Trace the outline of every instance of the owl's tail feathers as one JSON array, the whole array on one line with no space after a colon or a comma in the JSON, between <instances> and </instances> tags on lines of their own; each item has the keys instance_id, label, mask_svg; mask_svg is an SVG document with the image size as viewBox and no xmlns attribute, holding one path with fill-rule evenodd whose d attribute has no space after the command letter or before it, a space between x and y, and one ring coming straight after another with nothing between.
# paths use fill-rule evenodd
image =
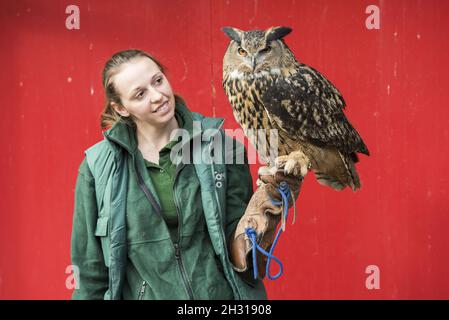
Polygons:
<instances>
[{"instance_id":1,"label":"owl's tail feathers","mask_svg":"<svg viewBox=\"0 0 449 320\"><path fill-rule=\"evenodd\" d=\"M315 174L317 181L321 184L325 186L331 187L331 188L339 191L345 188L347 186L337 179L333 177L328 174L320 172L315 172Z\"/></svg>"},{"instance_id":2,"label":"owl's tail feathers","mask_svg":"<svg viewBox=\"0 0 449 320\"><path fill-rule=\"evenodd\" d=\"M354 192L356 190L361 188L361 184L359 176L356 170L355 165L353 161L349 160L348 162L350 174L349 180L349 184Z\"/></svg>"},{"instance_id":3,"label":"owl's tail feathers","mask_svg":"<svg viewBox=\"0 0 449 320\"><path fill-rule=\"evenodd\" d=\"M331 187L333 189L338 191L343 190L347 185L354 191L361 188L360 178L356 170L354 162L351 156L346 156L339 152L338 152L341 158L343 163L346 170L343 170L339 172L333 172L333 175L328 174L323 172L315 171L315 175L319 183L325 186Z\"/></svg>"}]
</instances>

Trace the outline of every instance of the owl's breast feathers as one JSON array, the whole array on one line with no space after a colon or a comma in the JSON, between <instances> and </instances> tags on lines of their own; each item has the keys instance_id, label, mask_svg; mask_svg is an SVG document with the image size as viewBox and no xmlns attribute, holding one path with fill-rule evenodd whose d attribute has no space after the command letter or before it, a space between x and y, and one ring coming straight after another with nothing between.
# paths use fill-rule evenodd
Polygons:
<instances>
[{"instance_id":1,"label":"owl's breast feathers","mask_svg":"<svg viewBox=\"0 0 449 320\"><path fill-rule=\"evenodd\" d=\"M275 79L273 75L256 76L252 74L248 74L234 72L224 74L223 81L223 85L224 89L233 109L234 116L246 133L248 130L271 129L277 124L271 122L267 113L262 104L260 98L263 93L274 85Z\"/></svg>"}]
</instances>

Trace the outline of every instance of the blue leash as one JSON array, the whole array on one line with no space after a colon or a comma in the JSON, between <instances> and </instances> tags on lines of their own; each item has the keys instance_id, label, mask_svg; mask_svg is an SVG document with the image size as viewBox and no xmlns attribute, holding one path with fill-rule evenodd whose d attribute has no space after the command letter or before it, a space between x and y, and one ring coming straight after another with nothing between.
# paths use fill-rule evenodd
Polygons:
<instances>
[{"instance_id":1,"label":"blue leash","mask_svg":"<svg viewBox=\"0 0 449 320\"><path fill-rule=\"evenodd\" d=\"M266 267L266 274L269 280L276 280L282 275L283 271L283 265L281 261L273 255L274 250L277 244L278 239L283 231L283 227L280 227L277 233L269 252L266 251L261 247L257 244L256 231L252 228L247 228L245 231L252 243L253 247L252 251L254 279L257 279L258 275L257 260L257 249L263 254L268 257ZM289 197L291 196L291 191L288 185L285 181L282 181L277 189L282 197L282 201L276 201L272 200L272 204L279 206L283 205L283 225L285 225L285 221L287 220L288 212ZM276 275L272 276L270 273L270 264L273 259L279 266L280 270ZM293 204L295 201L293 198Z\"/></svg>"}]
</instances>

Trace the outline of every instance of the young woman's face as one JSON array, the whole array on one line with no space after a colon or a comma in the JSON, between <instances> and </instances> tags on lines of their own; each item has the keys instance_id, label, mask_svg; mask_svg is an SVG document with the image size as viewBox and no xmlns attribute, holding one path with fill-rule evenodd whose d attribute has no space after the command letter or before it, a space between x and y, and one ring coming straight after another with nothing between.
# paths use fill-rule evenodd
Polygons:
<instances>
[{"instance_id":1,"label":"young woman's face","mask_svg":"<svg viewBox=\"0 0 449 320\"><path fill-rule=\"evenodd\" d=\"M174 95L171 87L167 79L156 64L152 60L147 57L137 57L122 65L120 71L113 78L114 85L120 96L123 106L113 105L117 112L126 117L132 115L137 123L142 122L157 126L166 124L174 117L175 103Z\"/></svg>"}]
</instances>

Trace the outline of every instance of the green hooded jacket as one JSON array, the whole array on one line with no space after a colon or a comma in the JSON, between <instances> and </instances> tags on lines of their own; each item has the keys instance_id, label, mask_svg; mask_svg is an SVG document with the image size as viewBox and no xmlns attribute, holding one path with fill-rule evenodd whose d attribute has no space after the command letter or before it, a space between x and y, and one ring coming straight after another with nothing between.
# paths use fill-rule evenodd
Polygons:
<instances>
[{"instance_id":1,"label":"green hooded jacket","mask_svg":"<svg viewBox=\"0 0 449 320\"><path fill-rule=\"evenodd\" d=\"M76 185L72 240L72 264L78 267L77 286L73 293L72 299L267 299L263 281L247 281L247 277L235 272L229 259L227 244L252 195L252 180L243 145L225 135L222 129L223 119L206 117L189 111L183 103L177 101L175 111L177 117L182 117L185 137L176 145L175 161L187 156L190 161L177 163L173 194L178 214L178 235L173 241L161 213L160 203L140 152L137 146L135 128L119 122L104 133L105 139L86 150L86 156L80 166ZM205 161L211 153L216 161ZM227 152L215 152L221 147ZM231 156L232 164L228 164ZM243 159L244 163L236 162Z\"/></svg>"}]
</instances>

